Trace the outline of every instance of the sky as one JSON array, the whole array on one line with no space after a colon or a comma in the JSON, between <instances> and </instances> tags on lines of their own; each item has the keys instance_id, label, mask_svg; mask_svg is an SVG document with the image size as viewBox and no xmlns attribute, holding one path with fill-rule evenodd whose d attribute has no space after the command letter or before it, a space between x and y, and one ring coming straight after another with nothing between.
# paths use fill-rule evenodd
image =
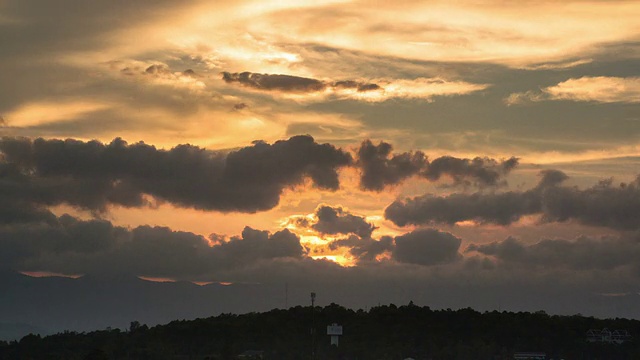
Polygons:
<instances>
[{"instance_id":1,"label":"sky","mask_svg":"<svg viewBox=\"0 0 640 360\"><path fill-rule=\"evenodd\" d=\"M482 309L543 310L555 313L640 317L640 21L640 4L636 1L417 1L329 0L325 1L79 0L1 0L0 13L0 269L33 277L79 278L133 276L150 281L285 287L300 304L309 291L317 291L319 303L338 303L361 308L385 302Z\"/></svg>"}]
</instances>

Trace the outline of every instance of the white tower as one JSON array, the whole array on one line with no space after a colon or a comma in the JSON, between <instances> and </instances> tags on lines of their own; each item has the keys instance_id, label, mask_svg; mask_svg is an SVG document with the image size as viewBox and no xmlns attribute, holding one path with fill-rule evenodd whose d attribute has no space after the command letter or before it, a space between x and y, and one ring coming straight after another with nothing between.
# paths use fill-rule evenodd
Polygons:
<instances>
[{"instance_id":1,"label":"white tower","mask_svg":"<svg viewBox=\"0 0 640 360\"><path fill-rule=\"evenodd\" d=\"M336 323L332 323L334 324L327 326L327 333L331 338L331 345L339 346L339 336L343 335L343 331L342 326L336 324Z\"/></svg>"}]
</instances>

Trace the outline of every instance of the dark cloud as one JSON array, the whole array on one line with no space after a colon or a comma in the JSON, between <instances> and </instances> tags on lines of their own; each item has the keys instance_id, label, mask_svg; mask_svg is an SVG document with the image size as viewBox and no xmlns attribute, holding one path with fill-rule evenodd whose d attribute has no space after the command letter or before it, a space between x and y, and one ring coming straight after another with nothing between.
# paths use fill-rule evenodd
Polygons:
<instances>
[{"instance_id":1,"label":"dark cloud","mask_svg":"<svg viewBox=\"0 0 640 360\"><path fill-rule=\"evenodd\" d=\"M428 162L424 153L419 151L415 152L398 154L391 156L392 145L384 142L374 145L370 140L366 140L361 145L357 152L357 163L361 170L360 186L364 189L370 190L381 191L385 186L397 184L403 180L418 173L427 166Z\"/></svg>"},{"instance_id":2,"label":"dark cloud","mask_svg":"<svg viewBox=\"0 0 640 360\"><path fill-rule=\"evenodd\" d=\"M582 190L571 187L551 187L545 192L543 200L543 217L545 221L561 222L574 219L584 224L629 230L640 229L640 181L640 176L628 184L622 183L618 186L613 185L612 180L603 181L592 187Z\"/></svg>"},{"instance_id":3,"label":"dark cloud","mask_svg":"<svg viewBox=\"0 0 640 360\"><path fill-rule=\"evenodd\" d=\"M378 90L382 89L378 84L372 83L365 83L357 81L349 80L344 81L337 81L331 84L334 88L355 89L359 92L364 92Z\"/></svg>"},{"instance_id":4,"label":"dark cloud","mask_svg":"<svg viewBox=\"0 0 640 360\"><path fill-rule=\"evenodd\" d=\"M522 192L511 191L499 193L491 193L477 192L472 194L456 193L443 197L428 194L421 196L395 201L385 209L385 217L398 225L403 226L410 224L426 224L441 223L454 224L461 221L473 220L485 223L494 223L502 225L507 225L518 220L525 215L538 213L542 211L542 196L545 190L555 186L567 176L557 170L542 172L540 181L536 187L530 190Z\"/></svg>"},{"instance_id":5,"label":"dark cloud","mask_svg":"<svg viewBox=\"0 0 640 360\"><path fill-rule=\"evenodd\" d=\"M308 93L322 91L328 88L339 89L354 89L359 92L373 91L383 89L377 84L351 80L347 80L331 82L327 82L315 79L289 75L277 74L264 74L248 72L234 73L226 72L222 72L222 79L228 83L238 83L244 86L267 91L276 91L300 93Z\"/></svg>"},{"instance_id":6,"label":"dark cloud","mask_svg":"<svg viewBox=\"0 0 640 360\"><path fill-rule=\"evenodd\" d=\"M316 213L317 220L314 224L310 224L310 227L323 234L354 234L362 238L370 238L372 233L376 228L374 225L366 221L364 217L353 215L346 211L340 207L333 207L322 205L316 209Z\"/></svg>"},{"instance_id":7,"label":"dark cloud","mask_svg":"<svg viewBox=\"0 0 640 360\"><path fill-rule=\"evenodd\" d=\"M430 162L428 168L424 171L423 176L433 181L438 180L443 176L448 176L452 178L456 184L469 184L474 183L480 186L493 186L497 185L502 177L507 174L518 165L518 159L514 157L503 161L499 162L494 159L477 157L473 159L462 159L449 156L443 156Z\"/></svg>"},{"instance_id":8,"label":"dark cloud","mask_svg":"<svg viewBox=\"0 0 640 360\"><path fill-rule=\"evenodd\" d=\"M344 247L349 249L349 253L355 258L358 263L375 261L378 256L386 252L391 252L394 248L393 238L389 236L383 236L378 240L370 238L362 238L356 235L352 235L347 238L333 241L329 244L329 247L334 250L340 247Z\"/></svg>"},{"instance_id":9,"label":"dark cloud","mask_svg":"<svg viewBox=\"0 0 640 360\"><path fill-rule=\"evenodd\" d=\"M597 238L582 236L573 241L561 239L546 239L534 244L526 244L512 237L507 238L504 241L481 245L471 244L466 251L473 251L492 256L505 263L510 264L559 268L563 267L580 270L595 269L610 270L622 266L631 265L638 266L640 257L640 238L637 234L626 237L603 237Z\"/></svg>"},{"instance_id":10,"label":"dark cloud","mask_svg":"<svg viewBox=\"0 0 640 360\"><path fill-rule=\"evenodd\" d=\"M182 72L182 75L190 77L198 77L197 73L192 69L187 69Z\"/></svg>"},{"instance_id":11,"label":"dark cloud","mask_svg":"<svg viewBox=\"0 0 640 360\"><path fill-rule=\"evenodd\" d=\"M489 193L479 192L472 194L458 193L443 197L427 195L395 201L385 211L385 217L398 225L442 223L453 224L457 222L468 220L506 225L518 220L525 215L540 214L544 222L560 222L575 220L586 225L600 226L626 230L640 229L640 224L637 220L640 215L640 178L628 184L623 183L615 187L610 180L601 182L591 188L583 189L559 185L568 177L563 173L556 170L541 171L541 179L537 186L527 191L515 192Z\"/></svg>"},{"instance_id":12,"label":"dark cloud","mask_svg":"<svg viewBox=\"0 0 640 360\"><path fill-rule=\"evenodd\" d=\"M326 85L324 82L314 79L288 75L276 74L263 74L247 72L238 73L222 72L222 79L228 83L238 83L245 86L268 91L272 90L290 92L317 92L325 89Z\"/></svg>"},{"instance_id":13,"label":"dark cloud","mask_svg":"<svg viewBox=\"0 0 640 360\"><path fill-rule=\"evenodd\" d=\"M399 236L395 237L395 248L393 252L393 258L399 262L423 265L433 265L453 262L462 258L458 250L462 240L450 233L440 231L433 229L419 229L412 232Z\"/></svg>"},{"instance_id":14,"label":"dark cloud","mask_svg":"<svg viewBox=\"0 0 640 360\"><path fill-rule=\"evenodd\" d=\"M339 186L337 170L341 167L350 165L352 161L350 155L328 144L318 144L310 136L297 136L273 144L257 141L251 146L226 153L209 151L192 145L180 145L169 150L160 150L144 143L128 144L119 138L106 145L96 141L58 140L7 138L0 139L0 177L0 197L6 202L47 206L65 203L96 211L103 211L109 203L132 207L146 205L144 193L179 206L210 210L253 212L267 210L277 205L284 188L299 184L306 178L310 178L317 188L336 190Z\"/></svg>"},{"instance_id":15,"label":"dark cloud","mask_svg":"<svg viewBox=\"0 0 640 360\"><path fill-rule=\"evenodd\" d=\"M150 66L145 69L145 73L153 75L160 74L170 74L171 72L167 66L163 64L155 64Z\"/></svg>"},{"instance_id":16,"label":"dark cloud","mask_svg":"<svg viewBox=\"0 0 640 360\"><path fill-rule=\"evenodd\" d=\"M235 104L233 107L234 110L242 110L248 107L249 106L245 103L237 103L239 104Z\"/></svg>"},{"instance_id":17,"label":"dark cloud","mask_svg":"<svg viewBox=\"0 0 640 360\"><path fill-rule=\"evenodd\" d=\"M213 247L216 257L219 263L235 267L245 264L251 264L263 259L271 259L287 257L296 258L300 258L306 255L306 250L301 246L299 238L287 229L282 230L272 234L267 231L256 230L249 227L245 227L242 233L241 237L232 237L230 241L221 243Z\"/></svg>"},{"instance_id":18,"label":"dark cloud","mask_svg":"<svg viewBox=\"0 0 640 360\"><path fill-rule=\"evenodd\" d=\"M393 259L401 263L414 264L428 266L449 263L462 259L462 255L458 251L461 243L461 239L447 232L443 232L433 229L419 229L393 238L389 236L383 236L379 239L374 239L370 237L361 237L353 234L346 238L335 240L329 243L330 249L347 248L351 256L360 264L375 262L378 256L388 252Z\"/></svg>"},{"instance_id":19,"label":"dark cloud","mask_svg":"<svg viewBox=\"0 0 640 360\"><path fill-rule=\"evenodd\" d=\"M361 188L369 190L381 191L386 185L394 185L411 176L418 175L435 182L444 176L450 177L456 185L474 185L482 187L499 185L504 177L518 165L518 159L514 157L501 161L489 158L481 158L467 159L445 156L429 161L424 153L420 151L392 154L392 145L382 141L376 146L369 140L365 140L357 151L358 157L357 162L361 169Z\"/></svg>"},{"instance_id":20,"label":"dark cloud","mask_svg":"<svg viewBox=\"0 0 640 360\"><path fill-rule=\"evenodd\" d=\"M306 255L298 237L286 229L272 234L247 227L243 230L242 235L213 245L202 236L188 232L174 231L166 227L141 226L131 229L115 226L104 220L80 220L65 214L51 223L32 223L0 226L0 259L3 265L20 271L46 271L73 274L126 274L184 279L210 278L220 271L252 266L259 262L282 258L301 258Z\"/></svg>"},{"instance_id":21,"label":"dark cloud","mask_svg":"<svg viewBox=\"0 0 640 360\"><path fill-rule=\"evenodd\" d=\"M99 252L107 252L121 239L127 237L127 230L113 226L110 222L99 220L81 221L65 214L58 218L52 215L50 223L34 222L0 226L0 260L6 266L20 269L29 262L34 262L38 259L71 253L81 256L87 256Z\"/></svg>"}]
</instances>

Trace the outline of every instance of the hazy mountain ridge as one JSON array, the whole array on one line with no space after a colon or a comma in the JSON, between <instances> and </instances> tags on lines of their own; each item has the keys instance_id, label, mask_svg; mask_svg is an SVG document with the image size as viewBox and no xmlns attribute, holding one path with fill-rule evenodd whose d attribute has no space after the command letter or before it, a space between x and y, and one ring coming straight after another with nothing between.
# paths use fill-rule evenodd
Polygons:
<instances>
[{"instance_id":1,"label":"hazy mountain ridge","mask_svg":"<svg viewBox=\"0 0 640 360\"><path fill-rule=\"evenodd\" d=\"M237 283L226 285L217 283L201 286L188 282L152 282L128 275L113 277L86 276L76 279L56 277L37 278L10 272L0 272L0 319L5 323L19 323L54 332L68 331L91 331L108 327L126 329L133 320L152 326L177 319L194 319L225 313L239 314L309 304L309 291L318 292L318 305L336 302L351 308L366 308L381 304L414 302L421 305L428 305L435 309L472 307L481 311L498 309L510 311L538 311L548 299L541 299L549 294L524 285L510 284L509 288L499 288L483 291L469 284L428 284L396 283L382 280L355 288L344 284L315 282L311 278L308 284L286 283ZM609 296L558 288L554 294L554 307L545 309L548 313L568 315L580 313L590 316L604 317L600 314L587 311L595 305L607 311L615 310L619 317L640 319L636 294ZM410 286L420 290L419 294L406 291ZM473 303L469 297L470 293L474 294ZM383 295L378 290L382 288L386 289ZM509 296L498 296L505 293Z\"/></svg>"}]
</instances>

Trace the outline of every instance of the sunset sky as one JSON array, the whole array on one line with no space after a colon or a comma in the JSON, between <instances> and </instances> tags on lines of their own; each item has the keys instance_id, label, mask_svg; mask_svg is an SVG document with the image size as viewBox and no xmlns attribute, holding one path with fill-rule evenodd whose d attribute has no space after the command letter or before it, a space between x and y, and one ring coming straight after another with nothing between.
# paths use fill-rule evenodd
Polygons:
<instances>
[{"instance_id":1,"label":"sunset sky","mask_svg":"<svg viewBox=\"0 0 640 360\"><path fill-rule=\"evenodd\" d=\"M374 1L360 0L276 1L0 0L0 268L33 276L131 275L150 280L287 286L305 300L309 290L319 291L318 301L364 307L387 301L444 307L471 306L479 309L546 310L551 312L640 317L640 20L639 1Z\"/></svg>"}]
</instances>

